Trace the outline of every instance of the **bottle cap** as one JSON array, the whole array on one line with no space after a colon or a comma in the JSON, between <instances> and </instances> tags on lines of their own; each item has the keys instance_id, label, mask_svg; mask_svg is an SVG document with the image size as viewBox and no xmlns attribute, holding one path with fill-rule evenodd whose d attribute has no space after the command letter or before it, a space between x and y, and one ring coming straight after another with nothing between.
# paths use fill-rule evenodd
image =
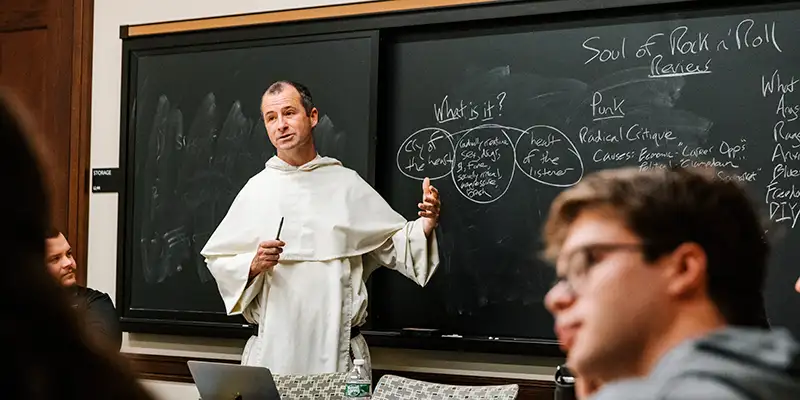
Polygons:
<instances>
[{"instance_id":1,"label":"bottle cap","mask_svg":"<svg viewBox=\"0 0 800 400\"><path fill-rule=\"evenodd\" d=\"M365 361L364 359L354 359L354 365L364 365Z\"/></svg>"}]
</instances>

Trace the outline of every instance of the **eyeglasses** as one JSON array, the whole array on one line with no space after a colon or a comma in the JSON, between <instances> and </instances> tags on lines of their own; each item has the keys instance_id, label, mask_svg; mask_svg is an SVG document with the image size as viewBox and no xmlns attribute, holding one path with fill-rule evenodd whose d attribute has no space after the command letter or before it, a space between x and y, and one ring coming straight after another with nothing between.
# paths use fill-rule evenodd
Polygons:
<instances>
[{"instance_id":1,"label":"eyeglasses","mask_svg":"<svg viewBox=\"0 0 800 400\"><path fill-rule=\"evenodd\" d=\"M573 294L579 294L585 285L586 278L590 269L600 262L606 256L610 253L620 251L642 251L647 247L642 243L597 243L579 247L573 250L561 257L564 261L564 268L561 269L567 272L565 275L557 276L553 286L554 287L563 283Z\"/></svg>"}]
</instances>

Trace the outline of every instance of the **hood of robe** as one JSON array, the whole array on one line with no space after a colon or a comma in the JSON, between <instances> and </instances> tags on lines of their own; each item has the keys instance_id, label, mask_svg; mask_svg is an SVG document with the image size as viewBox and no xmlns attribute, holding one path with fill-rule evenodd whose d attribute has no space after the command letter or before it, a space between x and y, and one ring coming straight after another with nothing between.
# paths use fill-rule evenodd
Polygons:
<instances>
[{"instance_id":1,"label":"hood of robe","mask_svg":"<svg viewBox=\"0 0 800 400\"><path fill-rule=\"evenodd\" d=\"M293 166L276 156L271 157L265 164L266 168L289 172L300 171L310 171L321 167L335 165L343 165L340 161L331 157L323 157L318 154L314 159L300 166Z\"/></svg>"}]
</instances>

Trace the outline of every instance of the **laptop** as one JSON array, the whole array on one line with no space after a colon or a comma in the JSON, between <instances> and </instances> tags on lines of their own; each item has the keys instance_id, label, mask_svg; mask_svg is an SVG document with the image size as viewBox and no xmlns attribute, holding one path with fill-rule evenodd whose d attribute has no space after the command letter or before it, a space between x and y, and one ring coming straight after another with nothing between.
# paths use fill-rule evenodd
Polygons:
<instances>
[{"instance_id":1,"label":"laptop","mask_svg":"<svg viewBox=\"0 0 800 400\"><path fill-rule=\"evenodd\" d=\"M270 370L264 367L246 366L235 364L210 362L190 360L187 364L202 400L280 400L281 398Z\"/></svg>"}]
</instances>

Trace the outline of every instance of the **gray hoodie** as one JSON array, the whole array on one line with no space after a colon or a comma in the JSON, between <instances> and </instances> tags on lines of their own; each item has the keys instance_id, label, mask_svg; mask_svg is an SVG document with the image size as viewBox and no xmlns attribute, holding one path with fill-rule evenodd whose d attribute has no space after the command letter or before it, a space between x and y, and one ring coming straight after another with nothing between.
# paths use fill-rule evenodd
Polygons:
<instances>
[{"instance_id":1,"label":"gray hoodie","mask_svg":"<svg viewBox=\"0 0 800 400\"><path fill-rule=\"evenodd\" d=\"M792 337L790 332L782 328L764 329L727 327L696 340L690 340L674 348L659 361L648 377L619 381L605 385L590 400L678 400L800 400L800 345Z\"/></svg>"}]
</instances>

